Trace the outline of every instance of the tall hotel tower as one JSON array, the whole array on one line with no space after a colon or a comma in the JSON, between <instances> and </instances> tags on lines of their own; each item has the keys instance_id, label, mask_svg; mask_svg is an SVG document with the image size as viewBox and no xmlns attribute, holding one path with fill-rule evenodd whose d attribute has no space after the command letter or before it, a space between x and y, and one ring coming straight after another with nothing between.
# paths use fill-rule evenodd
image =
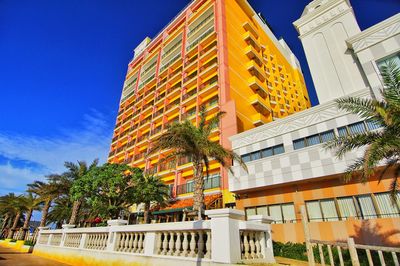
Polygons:
<instances>
[{"instance_id":1,"label":"tall hotel tower","mask_svg":"<svg viewBox=\"0 0 400 266\"><path fill-rule=\"evenodd\" d=\"M183 207L190 204L193 190L192 177L192 165L188 159L172 160L165 160L169 150L149 155L147 153L152 144L166 129L172 123L188 119L194 123L199 123L199 113L201 105L206 107L208 120L221 110L226 112L217 130L212 133L211 140L220 142L224 147L231 148L229 137L233 135L308 108L310 104L302 73L297 59L283 40L278 40L262 17L255 12L246 0L193 0L151 41L148 37L135 49L134 58L129 64L124 84L108 161L115 163L127 163L159 176L170 187L172 197L180 201L175 207ZM210 162L210 176L205 183L206 205L218 202L218 206L225 206L236 201L229 192L227 172L217 162Z\"/></svg>"}]
</instances>

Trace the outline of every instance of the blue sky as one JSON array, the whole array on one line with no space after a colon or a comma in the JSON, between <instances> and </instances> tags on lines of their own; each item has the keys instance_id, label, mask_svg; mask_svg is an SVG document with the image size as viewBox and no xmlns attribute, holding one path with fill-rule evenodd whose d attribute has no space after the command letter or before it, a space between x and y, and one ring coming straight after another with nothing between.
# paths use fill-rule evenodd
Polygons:
<instances>
[{"instance_id":1,"label":"blue sky","mask_svg":"<svg viewBox=\"0 0 400 266\"><path fill-rule=\"evenodd\" d=\"M108 152L127 64L133 56L132 51L146 35L152 37L189 2L181 0L160 0L144 1L78 0L60 1L44 0L28 1L0 0L0 184L0 195L10 192L24 192L26 184L53 172L62 172L64 161L86 160L90 161L97 157L104 163ZM309 1L299 0L279 1L249 0L255 9L261 12L271 25L277 36L283 36L301 62L313 104L317 102L302 48L292 24L300 15L304 7ZM399 0L353 0L352 3L361 28L364 29L400 11Z\"/></svg>"}]
</instances>

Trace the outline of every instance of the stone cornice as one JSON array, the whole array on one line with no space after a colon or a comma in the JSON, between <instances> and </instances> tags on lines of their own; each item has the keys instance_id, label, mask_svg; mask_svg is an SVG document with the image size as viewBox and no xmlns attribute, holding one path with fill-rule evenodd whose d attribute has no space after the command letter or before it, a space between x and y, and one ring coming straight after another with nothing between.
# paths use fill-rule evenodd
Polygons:
<instances>
[{"instance_id":1,"label":"stone cornice","mask_svg":"<svg viewBox=\"0 0 400 266\"><path fill-rule=\"evenodd\" d=\"M400 13L399 13L373 26L346 40L347 44L349 48L354 50L356 53L360 51L368 48L375 44L383 41L395 35L400 34Z\"/></svg>"},{"instance_id":2,"label":"stone cornice","mask_svg":"<svg viewBox=\"0 0 400 266\"><path fill-rule=\"evenodd\" d=\"M309 31L311 30L309 30L305 31L300 29L309 23L319 19L326 21L330 20L332 17L337 15L339 10L336 10L340 4L345 3L350 10L351 8L349 4L348 6L348 2L345 0L332 0L323 4L319 7L308 13L304 15L294 22L293 23L296 29L299 33L301 35ZM327 11L332 10L329 12ZM321 17L322 15L322 18L318 18ZM343 11L345 10L340 10ZM321 24L323 23L318 23Z\"/></svg>"}]
</instances>

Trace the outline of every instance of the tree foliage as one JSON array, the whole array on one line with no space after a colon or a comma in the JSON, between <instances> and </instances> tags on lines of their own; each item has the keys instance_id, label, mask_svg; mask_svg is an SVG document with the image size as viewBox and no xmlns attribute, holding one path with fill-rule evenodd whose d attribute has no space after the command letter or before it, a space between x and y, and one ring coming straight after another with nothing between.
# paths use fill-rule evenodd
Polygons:
<instances>
[{"instance_id":1,"label":"tree foliage","mask_svg":"<svg viewBox=\"0 0 400 266\"><path fill-rule=\"evenodd\" d=\"M131 167L123 164L111 164L107 163L99 167L96 167L90 170L81 178L75 181L71 189L72 198L75 200L85 198L94 211L95 211L105 218L118 218L120 212L135 203L135 188L136 182L143 173L140 169Z\"/></svg>"},{"instance_id":2,"label":"tree foliage","mask_svg":"<svg viewBox=\"0 0 400 266\"><path fill-rule=\"evenodd\" d=\"M399 190L400 162L400 69L396 66L394 62L390 62L381 68L384 88L381 92L382 100L366 98L347 97L336 100L340 109L356 114L362 119L371 121L380 126L379 130L355 134L336 138L326 144L325 147L329 149L335 149L338 158L343 158L345 154L355 149L365 148L364 154L346 169L345 180L350 181L355 175L360 173L361 180L364 182L374 174L377 166L382 163L386 166L379 178L380 181L390 167L394 170L394 174L391 186L392 195L394 200Z\"/></svg>"}]
</instances>

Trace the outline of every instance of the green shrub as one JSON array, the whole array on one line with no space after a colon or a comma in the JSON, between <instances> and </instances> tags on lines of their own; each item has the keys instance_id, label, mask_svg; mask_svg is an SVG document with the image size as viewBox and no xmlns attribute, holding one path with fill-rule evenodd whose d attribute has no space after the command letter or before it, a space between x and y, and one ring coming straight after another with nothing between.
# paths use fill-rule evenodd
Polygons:
<instances>
[{"instance_id":1,"label":"green shrub","mask_svg":"<svg viewBox=\"0 0 400 266\"><path fill-rule=\"evenodd\" d=\"M24 245L30 246L34 246L34 243L30 240L25 240L24 243Z\"/></svg>"},{"instance_id":2,"label":"green shrub","mask_svg":"<svg viewBox=\"0 0 400 266\"><path fill-rule=\"evenodd\" d=\"M16 239L12 239L12 240L9 241L11 242L17 242L17 240Z\"/></svg>"},{"instance_id":3,"label":"green shrub","mask_svg":"<svg viewBox=\"0 0 400 266\"><path fill-rule=\"evenodd\" d=\"M277 242L273 242L274 255L277 256L299 260L304 261L308 260L306 251L306 247L305 243L293 243L289 242L285 243ZM367 266L369 265L367 256L365 250L358 249L357 252L360 263L360 266ZM351 260L349 250L342 248L341 250L343 261L345 266L351 266ZM340 262L337 247L331 247L333 259L335 265L340 265ZM387 252L383 252L384 258L387 266L395 265L392 257L391 253ZM330 265L329 255L327 245L322 245L323 256L326 264ZM315 262L321 263L321 258L319 252L318 246L314 246L313 250ZM371 251L371 256L375 265L380 265L379 254L375 251Z\"/></svg>"}]
</instances>

